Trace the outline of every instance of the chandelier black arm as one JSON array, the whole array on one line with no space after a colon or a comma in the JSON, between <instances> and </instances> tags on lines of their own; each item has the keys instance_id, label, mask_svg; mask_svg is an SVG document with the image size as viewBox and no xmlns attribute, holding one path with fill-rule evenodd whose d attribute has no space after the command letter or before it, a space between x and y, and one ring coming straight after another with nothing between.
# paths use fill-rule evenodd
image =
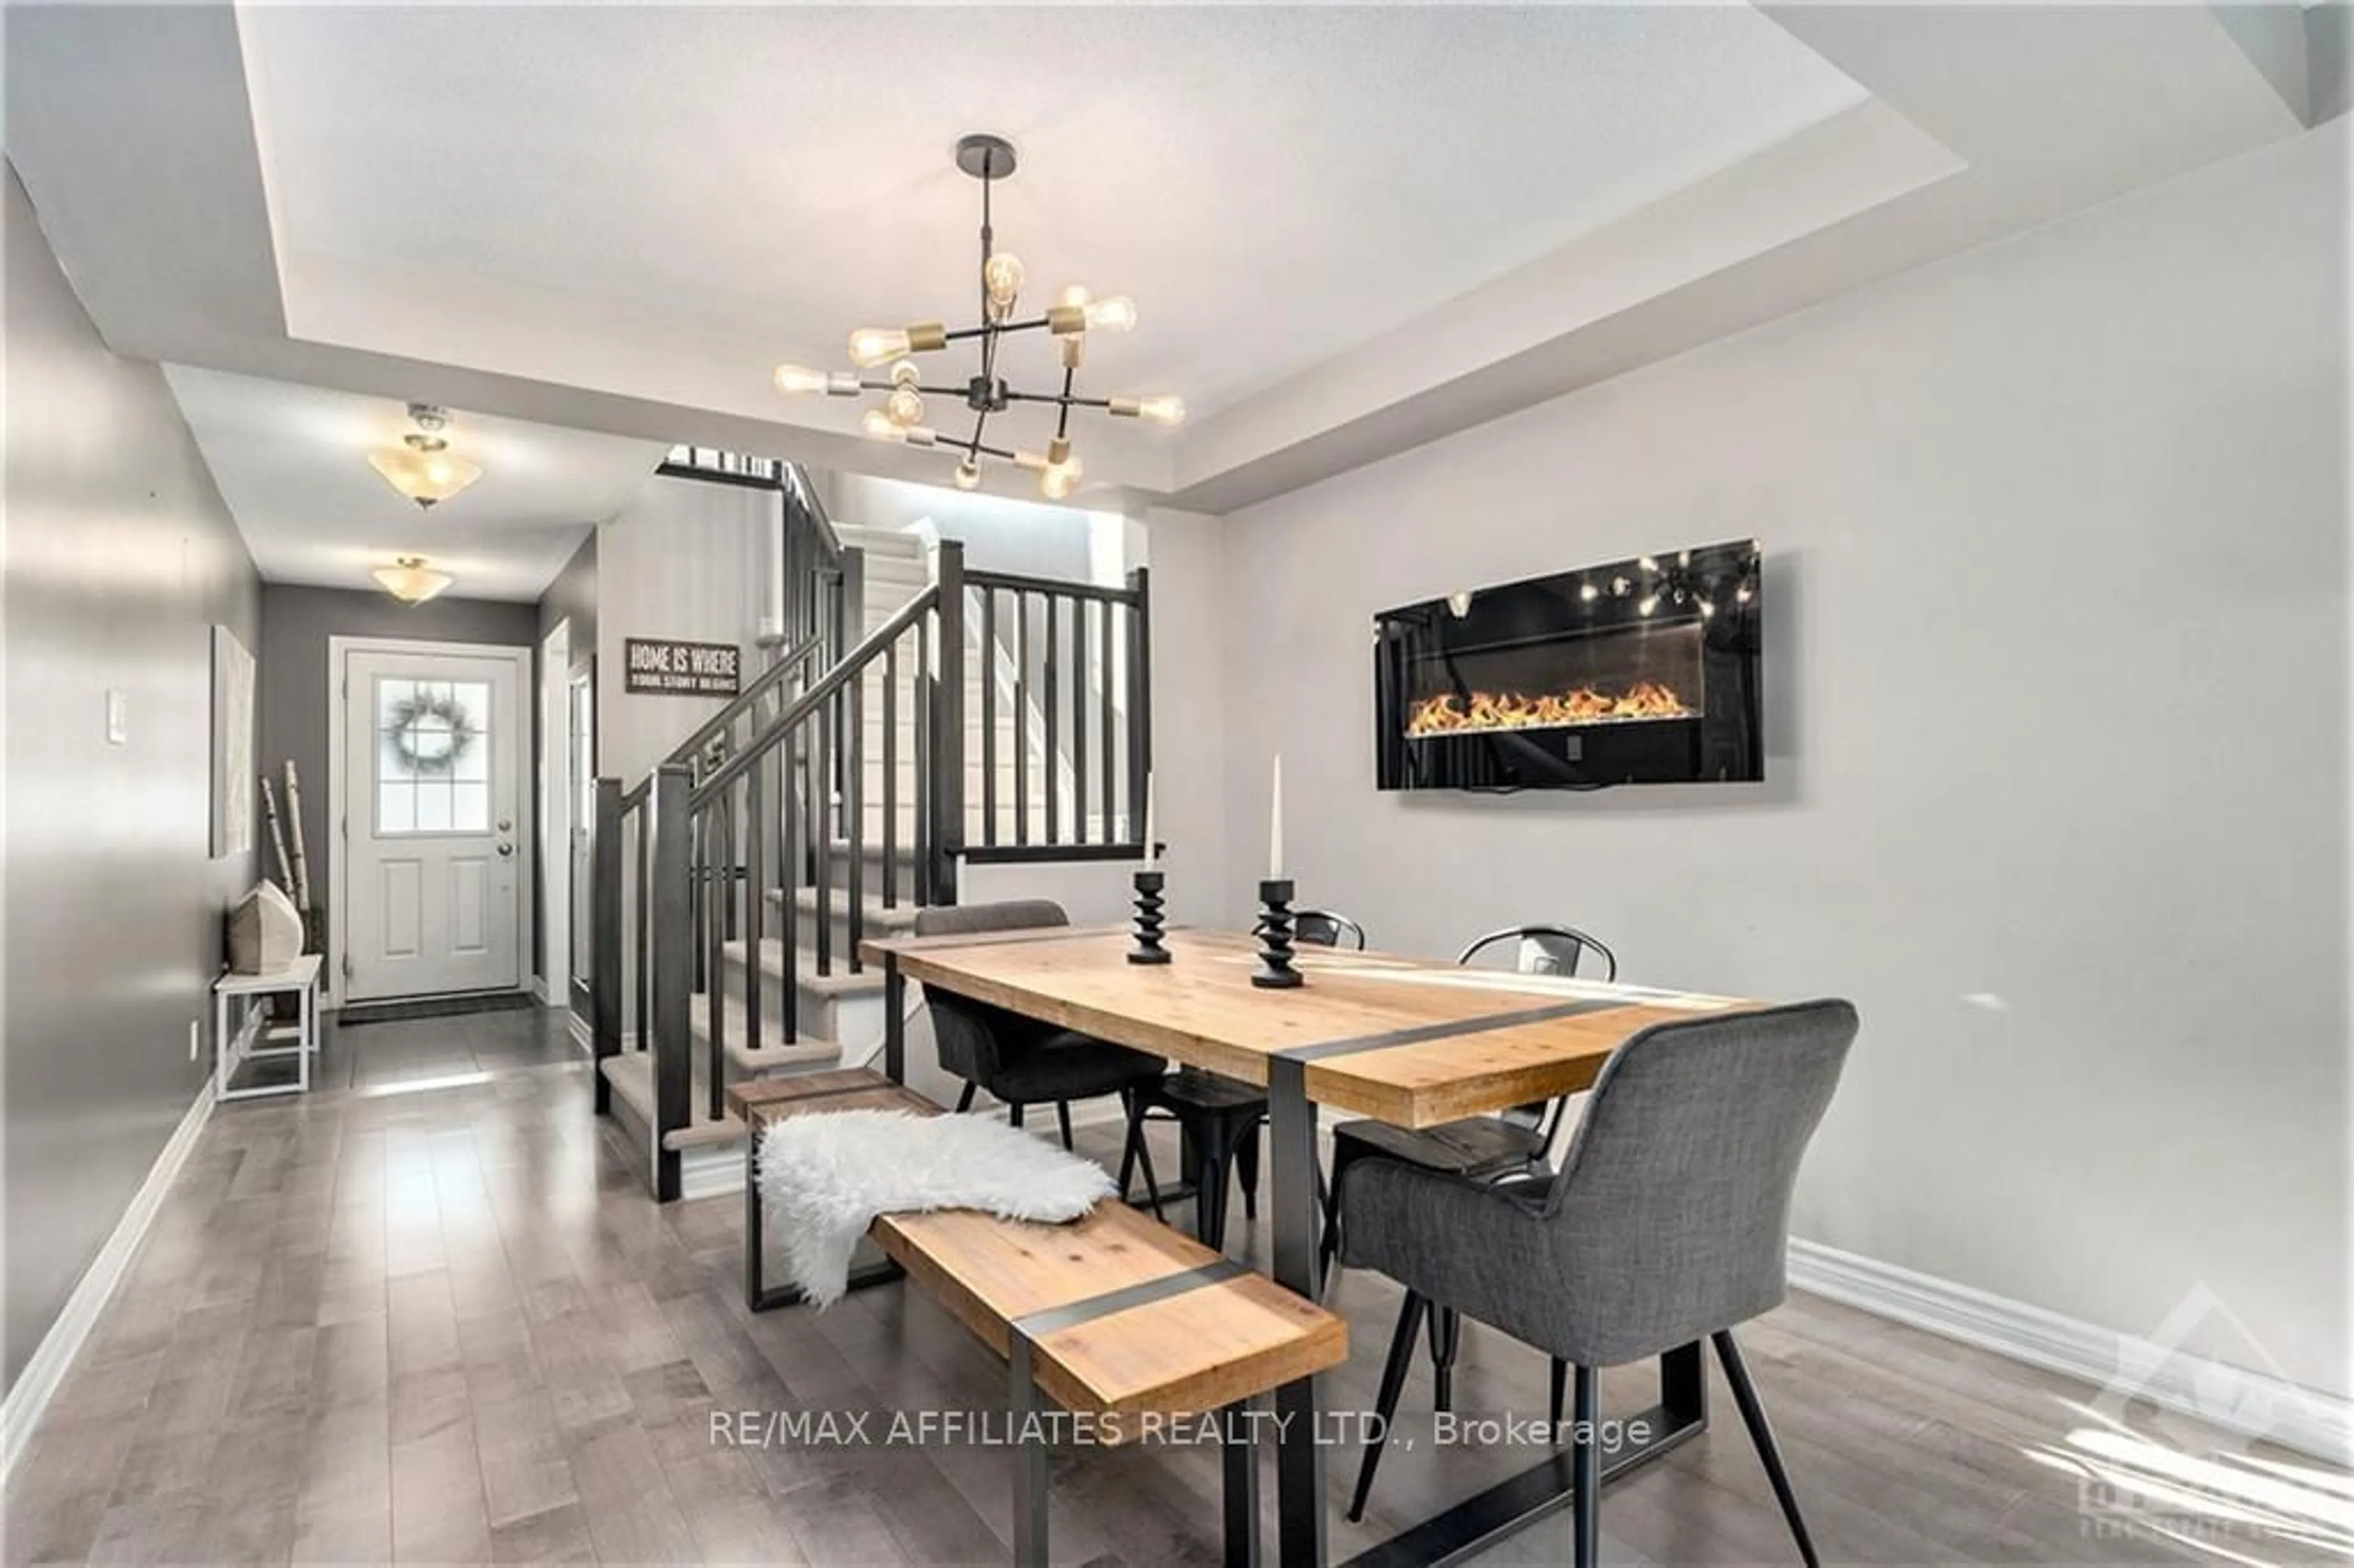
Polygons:
<instances>
[{"instance_id":1,"label":"chandelier black arm","mask_svg":"<svg viewBox=\"0 0 2354 1568\"><path fill-rule=\"evenodd\" d=\"M1050 324L1049 317L1042 315L1034 318L1014 323L987 323L969 328L950 330L943 333L943 341L952 342L1044 327Z\"/></svg>"},{"instance_id":2,"label":"chandelier black arm","mask_svg":"<svg viewBox=\"0 0 2354 1568\"><path fill-rule=\"evenodd\" d=\"M1111 399L1076 396L1066 390L1060 395L1027 393L1008 388L1004 394L1009 401L1017 401L1058 404L1066 407L1108 408Z\"/></svg>"},{"instance_id":3,"label":"chandelier black arm","mask_svg":"<svg viewBox=\"0 0 2354 1568\"><path fill-rule=\"evenodd\" d=\"M1011 450L984 444L976 440L963 440L943 435L935 438L935 444L965 451L976 456L988 456L1010 461L1015 460L1017 454Z\"/></svg>"}]
</instances>

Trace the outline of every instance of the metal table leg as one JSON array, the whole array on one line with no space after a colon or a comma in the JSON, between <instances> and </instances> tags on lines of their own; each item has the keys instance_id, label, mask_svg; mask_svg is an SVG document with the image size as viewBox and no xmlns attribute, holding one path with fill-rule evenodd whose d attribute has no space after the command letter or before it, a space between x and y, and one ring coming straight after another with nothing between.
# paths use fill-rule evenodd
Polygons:
<instances>
[{"instance_id":1,"label":"metal table leg","mask_svg":"<svg viewBox=\"0 0 2354 1568\"><path fill-rule=\"evenodd\" d=\"M1320 1299L1315 1107L1305 1096L1305 1062L1276 1055L1269 1062L1269 1164L1274 1274L1277 1282L1311 1301ZM1281 1385L1274 1392L1278 1431L1278 1561L1287 1568L1321 1568L1326 1560L1325 1495L1320 1434L1320 1380L1310 1377Z\"/></svg>"}]
</instances>

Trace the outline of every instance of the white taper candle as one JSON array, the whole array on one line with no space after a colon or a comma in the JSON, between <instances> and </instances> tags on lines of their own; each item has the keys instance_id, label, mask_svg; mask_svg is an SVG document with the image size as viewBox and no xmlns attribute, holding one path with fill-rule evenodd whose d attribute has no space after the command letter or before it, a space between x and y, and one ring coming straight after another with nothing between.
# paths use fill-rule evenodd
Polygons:
<instances>
[{"instance_id":1,"label":"white taper candle","mask_svg":"<svg viewBox=\"0 0 2354 1568\"><path fill-rule=\"evenodd\" d=\"M1283 781L1281 758L1278 752L1273 758L1269 841L1268 880L1281 880L1283 874Z\"/></svg>"}]
</instances>

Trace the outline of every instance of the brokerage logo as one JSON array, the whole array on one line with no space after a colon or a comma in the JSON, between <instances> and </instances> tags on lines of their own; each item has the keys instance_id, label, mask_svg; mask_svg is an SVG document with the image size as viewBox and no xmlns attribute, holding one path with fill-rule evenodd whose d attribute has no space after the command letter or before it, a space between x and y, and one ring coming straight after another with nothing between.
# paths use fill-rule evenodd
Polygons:
<instances>
[{"instance_id":1,"label":"brokerage logo","mask_svg":"<svg viewBox=\"0 0 2354 1568\"><path fill-rule=\"evenodd\" d=\"M2266 1442L2287 1429L2296 1404L2311 1398L2288 1379L2236 1314L2204 1283L2194 1287L2148 1337L2122 1343L2116 1370L2089 1404L2069 1404L2084 1420L2060 1443L2029 1450L2031 1458L2075 1478L2082 1531L2088 1540L2170 1542L2239 1562L2267 1562L2251 1544L2303 1553L2354 1552L2354 1506L2341 1471L2298 1463Z\"/></svg>"}]
</instances>

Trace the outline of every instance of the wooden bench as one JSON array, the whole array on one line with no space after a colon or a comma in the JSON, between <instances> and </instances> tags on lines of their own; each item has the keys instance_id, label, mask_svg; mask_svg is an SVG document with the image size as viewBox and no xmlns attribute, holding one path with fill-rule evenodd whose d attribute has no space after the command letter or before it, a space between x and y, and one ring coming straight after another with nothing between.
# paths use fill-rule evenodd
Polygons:
<instances>
[{"instance_id":1,"label":"wooden bench","mask_svg":"<svg viewBox=\"0 0 2354 1568\"><path fill-rule=\"evenodd\" d=\"M984 1344L1007 1361L1015 1446L1013 1561L1023 1565L1045 1563L1048 1441L1040 1419L1043 1399L1089 1420L1091 1438L1107 1445L1135 1440L1157 1419L1215 1413L1223 1456L1225 1558L1229 1564L1257 1562L1257 1464L1248 1402L1283 1384L1330 1369L1346 1358L1346 1328L1341 1319L1123 1203L1107 1201L1078 1221L1060 1225L1008 1221L970 1210L883 1215L868 1232L891 1264L934 1296ZM755 1129L790 1116L871 1107L938 1115L938 1107L877 1074L851 1070L747 1086L739 1112ZM748 1258L758 1258L759 1234L748 1232Z\"/></svg>"}]
</instances>

